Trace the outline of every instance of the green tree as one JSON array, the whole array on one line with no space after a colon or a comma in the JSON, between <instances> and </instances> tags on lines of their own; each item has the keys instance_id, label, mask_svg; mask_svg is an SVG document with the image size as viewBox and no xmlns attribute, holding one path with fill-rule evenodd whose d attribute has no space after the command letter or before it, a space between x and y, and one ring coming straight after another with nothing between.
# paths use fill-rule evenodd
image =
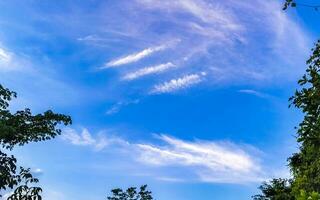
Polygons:
<instances>
[{"instance_id":1,"label":"green tree","mask_svg":"<svg viewBox=\"0 0 320 200\"><path fill-rule=\"evenodd\" d=\"M290 7L296 7L297 5L297 3L293 0L286 0L284 4L283 9L284 10L288 9Z\"/></svg>"},{"instance_id":2,"label":"green tree","mask_svg":"<svg viewBox=\"0 0 320 200\"><path fill-rule=\"evenodd\" d=\"M298 82L302 89L296 91L294 96L290 99L293 105L298 108L304 113L304 117L297 130L297 141L300 145L299 152L295 153L288 159L290 168L294 177L293 186L293 191L298 195L302 189L308 193L320 192L320 40L316 44L312 54L307 62L308 66L306 73Z\"/></svg>"},{"instance_id":3,"label":"green tree","mask_svg":"<svg viewBox=\"0 0 320 200\"><path fill-rule=\"evenodd\" d=\"M297 128L297 141L299 145L299 151L288 158L289 166L293 176L293 178L289 186L292 194L298 199L303 199L305 195L313 199L315 198L320 199L316 196L320 193L320 41L318 41L312 50L312 54L307 61L308 66L306 72L298 82L301 88L295 92L295 95L290 98L291 105L301 110L304 114L304 118ZM272 183L265 187L261 187L263 193L265 193L265 189L269 191L276 190L278 185ZM275 199L275 196L262 195L260 199Z\"/></svg>"},{"instance_id":4,"label":"green tree","mask_svg":"<svg viewBox=\"0 0 320 200\"><path fill-rule=\"evenodd\" d=\"M7 154L16 146L22 146L31 142L36 142L49 140L61 134L61 130L56 127L60 124L68 125L71 124L71 117L64 115L55 113L49 110L41 114L33 115L30 109L27 108L13 113L9 110L9 104L11 100L17 96L15 92L11 91L0 84L0 191L14 190L13 194L7 200L40 200L42 189L34 184L38 182L38 179L33 177L30 169L17 166L17 159L12 155Z\"/></svg>"},{"instance_id":5,"label":"green tree","mask_svg":"<svg viewBox=\"0 0 320 200\"><path fill-rule=\"evenodd\" d=\"M262 184L259 188L261 190L262 194L253 196L253 199L256 200L295 200L294 196L292 194L291 181L293 180L281 179L274 179L269 182L266 182Z\"/></svg>"},{"instance_id":6,"label":"green tree","mask_svg":"<svg viewBox=\"0 0 320 200\"><path fill-rule=\"evenodd\" d=\"M273 181L260 187L262 194L254 196L254 198L262 200L269 200L278 199L278 195L291 196L298 200L320 200L320 119L320 39L312 50L312 54L306 63L307 67L306 72L298 82L300 87L290 99L290 106L293 106L301 110L305 117L296 129L297 131L296 138L299 145L299 151L288 158L289 166L293 177L292 180L284 185L281 178L279 183ZM284 10L290 7L303 6L317 9L319 7L314 5L299 4L292 0L286 0L284 6Z\"/></svg>"},{"instance_id":7,"label":"green tree","mask_svg":"<svg viewBox=\"0 0 320 200\"><path fill-rule=\"evenodd\" d=\"M151 194L153 193L147 190L147 185L142 185L144 186L141 186L139 191L138 192L136 187L131 187L127 189L124 192L121 188L114 189L110 192L112 192L112 196L107 197L107 200L152 200L153 198Z\"/></svg>"},{"instance_id":8,"label":"green tree","mask_svg":"<svg viewBox=\"0 0 320 200\"><path fill-rule=\"evenodd\" d=\"M318 11L320 7L320 5L307 4L298 2L294 0L285 0L285 2L283 6L283 10L286 10L291 7L301 7L310 8L315 10Z\"/></svg>"}]
</instances>

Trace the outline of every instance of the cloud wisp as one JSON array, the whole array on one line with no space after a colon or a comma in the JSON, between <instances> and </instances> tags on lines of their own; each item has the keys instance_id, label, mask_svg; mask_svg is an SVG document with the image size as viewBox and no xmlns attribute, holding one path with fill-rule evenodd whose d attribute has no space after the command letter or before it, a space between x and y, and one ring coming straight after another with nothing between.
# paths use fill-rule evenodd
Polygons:
<instances>
[{"instance_id":1,"label":"cloud wisp","mask_svg":"<svg viewBox=\"0 0 320 200\"><path fill-rule=\"evenodd\" d=\"M128 81L140 78L144 76L150 75L152 74L156 74L167 71L168 70L177 66L170 62L167 63L158 65L156 65L152 66L143 68L138 70L134 72L129 73L122 77L123 80L128 80Z\"/></svg>"},{"instance_id":2,"label":"cloud wisp","mask_svg":"<svg viewBox=\"0 0 320 200\"><path fill-rule=\"evenodd\" d=\"M270 97L269 95L255 90L249 89L243 89L238 91L240 93L242 93L252 95L262 98L266 98Z\"/></svg>"},{"instance_id":3,"label":"cloud wisp","mask_svg":"<svg viewBox=\"0 0 320 200\"><path fill-rule=\"evenodd\" d=\"M182 77L165 82L154 86L150 93L153 94L158 94L175 92L175 91L183 89L199 83L202 81L202 77L206 75L206 73L204 72L202 72L198 74L194 74L186 75Z\"/></svg>"},{"instance_id":4,"label":"cloud wisp","mask_svg":"<svg viewBox=\"0 0 320 200\"><path fill-rule=\"evenodd\" d=\"M136 53L128 55L124 57L113 60L105 64L106 65L101 68L102 69L113 67L117 67L123 65L132 63L137 62L142 59L155 53L163 50L169 47L166 45L161 45L159 46L148 48Z\"/></svg>"},{"instance_id":5,"label":"cloud wisp","mask_svg":"<svg viewBox=\"0 0 320 200\"><path fill-rule=\"evenodd\" d=\"M137 104L141 101L138 99L134 99L136 100L128 101L122 101L118 102L109 108L106 113L108 115L112 115L118 113L121 109L122 108L129 105L133 104Z\"/></svg>"},{"instance_id":6,"label":"cloud wisp","mask_svg":"<svg viewBox=\"0 0 320 200\"><path fill-rule=\"evenodd\" d=\"M11 52L4 48L3 47L2 49L0 45L0 72L2 71L3 72L12 71L16 71L22 68L22 67L19 66L20 63L17 62L18 58Z\"/></svg>"},{"instance_id":7,"label":"cloud wisp","mask_svg":"<svg viewBox=\"0 0 320 200\"><path fill-rule=\"evenodd\" d=\"M193 16L206 23L211 23L218 24L225 27L229 29L239 29L242 27L236 21L234 17L228 12L203 0L194 1L192 0L165 0L161 1L143 0L135 0L139 3L149 9L159 9L168 10L172 12L183 12L188 13Z\"/></svg>"},{"instance_id":8,"label":"cloud wisp","mask_svg":"<svg viewBox=\"0 0 320 200\"><path fill-rule=\"evenodd\" d=\"M62 139L74 145L79 146L86 146L93 147L95 151L100 151L104 149L109 145L116 143L120 143L123 141L116 138L109 138L107 139L104 135L100 134L99 133L97 137L93 137L91 133L85 128L84 127L80 133L74 129L70 128L66 128L63 132Z\"/></svg>"},{"instance_id":9,"label":"cloud wisp","mask_svg":"<svg viewBox=\"0 0 320 200\"><path fill-rule=\"evenodd\" d=\"M156 166L180 166L189 167L193 169L201 181L206 182L237 183L244 182L253 182L262 180L261 173L261 168L255 157L241 147L232 143L224 142L202 141L195 141L191 142L178 139L165 135L160 135L160 139L165 142L165 146L142 144L137 145L141 150L139 161L148 164Z\"/></svg>"},{"instance_id":10,"label":"cloud wisp","mask_svg":"<svg viewBox=\"0 0 320 200\"><path fill-rule=\"evenodd\" d=\"M95 150L111 149L115 147L123 150L127 156L124 157L128 159L123 162L130 163L135 162L138 170L143 169L148 166L151 171L147 173L158 180L165 181L190 181L216 183L239 183L257 182L265 180L259 160L258 151L252 147L244 145L238 145L231 142L209 141L204 141L200 140L190 141L175 138L168 135L155 135L161 142L147 143L135 143L129 142L121 138L109 137L103 136L103 142L91 135L87 129L83 129L81 133L77 133L74 129L70 129L64 132L63 139L68 142L74 145L91 147ZM190 177L187 178L180 175L171 175L168 170L164 172L160 169L170 169L171 167L190 172Z\"/></svg>"},{"instance_id":11,"label":"cloud wisp","mask_svg":"<svg viewBox=\"0 0 320 200\"><path fill-rule=\"evenodd\" d=\"M1 47L0 50L0 63L3 62L5 63L10 62L11 58L11 57L10 53L9 53L3 49Z\"/></svg>"},{"instance_id":12,"label":"cloud wisp","mask_svg":"<svg viewBox=\"0 0 320 200\"><path fill-rule=\"evenodd\" d=\"M137 70L132 72L125 68L118 68L121 75L119 83L120 87L124 85L120 81L129 81L153 74L157 74L143 84L136 82L135 89L142 94L150 94L149 87L162 80L163 84L154 85L153 93L161 94L175 91L179 84L187 84L189 78L195 82L190 81L191 85L201 82L197 74L203 71L209 72L212 67L218 68L220 72L217 76L207 76L206 80L209 86L218 82L222 84L250 84L254 85L258 83L269 84L291 80L297 76L298 72L297 63L303 63L304 53L309 41L309 36L294 19L282 12L279 2L266 2L259 0L253 6L249 3L232 0L220 1L198 0L165 0L161 1L145 0L136 0L129 3L123 3L124 7L130 8L127 14L126 23L121 27L121 31L115 27L115 32L132 33L130 39L119 40L120 45L125 46L134 41L134 46L145 50L132 54L111 60L102 68L116 67L137 62L162 50L161 56L155 56L143 63L141 68L133 67ZM165 64L158 64L170 61L175 64L179 63L179 69L171 72ZM171 46L162 41L172 41L179 37L179 45ZM145 48L147 44L164 44L159 46ZM190 77L182 77L188 73L195 74ZM173 75L182 76L178 79L172 79ZM136 19L132 22L130 16ZM120 18L117 24L122 24ZM173 47L168 52L168 46ZM298 41L293 44L289 41ZM135 13L129 12L135 9ZM114 23L110 23L111 28Z\"/></svg>"}]
</instances>

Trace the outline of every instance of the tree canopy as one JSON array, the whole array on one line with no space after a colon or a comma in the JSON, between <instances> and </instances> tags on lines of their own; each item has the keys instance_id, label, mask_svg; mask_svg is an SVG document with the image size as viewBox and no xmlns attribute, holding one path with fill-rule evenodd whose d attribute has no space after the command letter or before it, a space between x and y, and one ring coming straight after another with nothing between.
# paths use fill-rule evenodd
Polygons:
<instances>
[{"instance_id":1,"label":"tree canopy","mask_svg":"<svg viewBox=\"0 0 320 200\"><path fill-rule=\"evenodd\" d=\"M320 199L319 192L320 194L320 41L318 41L312 50L312 54L306 62L308 66L306 72L298 82L300 87L290 99L291 105L301 110L304 115L302 122L296 128L297 132L296 136L299 147L299 151L288 158L289 166L293 176L292 180L275 179L269 183L265 183L261 188L263 195L259 195L255 196L255 199L271 199L269 200L277 199L278 194L282 193L290 199L289 193L297 199L303 199L303 196Z\"/></svg>"},{"instance_id":2,"label":"tree canopy","mask_svg":"<svg viewBox=\"0 0 320 200\"><path fill-rule=\"evenodd\" d=\"M294 0L286 0L283 6L283 10L286 10L291 7L302 7L309 8L313 9L317 11L320 9L320 5L309 4L301 3Z\"/></svg>"},{"instance_id":3,"label":"tree canopy","mask_svg":"<svg viewBox=\"0 0 320 200\"><path fill-rule=\"evenodd\" d=\"M262 184L259 188L261 190L262 194L253 196L253 199L256 200L295 200L294 196L292 195L291 180L283 179L279 178L281 179L274 179L272 180L268 183L266 182Z\"/></svg>"},{"instance_id":4,"label":"tree canopy","mask_svg":"<svg viewBox=\"0 0 320 200\"><path fill-rule=\"evenodd\" d=\"M61 134L61 129L57 128L59 124L67 125L71 124L71 117L61 114L57 114L50 110L40 114L33 115L29 108L12 113L9 108L9 104L12 99L17 97L16 93L4 87L0 83L0 191L14 190L13 194L7 200L41 200L41 195L42 189L33 185L39 181L38 179L33 177L30 168L17 167L17 159L12 155L7 154L16 146L22 146L28 143L49 140Z\"/></svg>"},{"instance_id":5,"label":"tree canopy","mask_svg":"<svg viewBox=\"0 0 320 200\"><path fill-rule=\"evenodd\" d=\"M292 179L288 180L284 179L274 179L268 183L264 183L260 188L262 194L254 196L254 200L260 200L293 199L304 200L308 199L313 200L320 200L320 117L320 40L318 40L312 50L312 53L310 57L306 62L307 68L305 73L299 81L298 79L299 88L289 100L290 101L290 105L301 110L304 116L302 121L297 128L296 138L299 145L299 150L290 157L288 159L288 165L292 174ZM283 10L289 7L296 7L298 4L293 0L286 0ZM316 7L318 6L305 5L301 4L303 6Z\"/></svg>"},{"instance_id":6,"label":"tree canopy","mask_svg":"<svg viewBox=\"0 0 320 200\"><path fill-rule=\"evenodd\" d=\"M153 193L147 190L147 185L144 185L140 187L139 191L138 192L136 187L131 187L127 189L124 192L121 188L114 189L110 192L112 192L112 196L107 197L107 200L152 200L153 198L151 194Z\"/></svg>"}]
</instances>

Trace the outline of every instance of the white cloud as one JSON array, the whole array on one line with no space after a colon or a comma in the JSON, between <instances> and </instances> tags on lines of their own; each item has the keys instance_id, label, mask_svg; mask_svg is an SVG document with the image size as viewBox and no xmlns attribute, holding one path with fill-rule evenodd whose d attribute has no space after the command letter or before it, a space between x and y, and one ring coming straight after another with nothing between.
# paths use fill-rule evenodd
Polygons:
<instances>
[{"instance_id":1,"label":"white cloud","mask_svg":"<svg viewBox=\"0 0 320 200\"><path fill-rule=\"evenodd\" d=\"M113 106L107 110L106 114L108 115L112 115L118 113L122 106L123 106L123 102L119 102L115 104Z\"/></svg>"},{"instance_id":2,"label":"white cloud","mask_svg":"<svg viewBox=\"0 0 320 200\"><path fill-rule=\"evenodd\" d=\"M32 169L31 172L33 174L37 176L38 176L43 174L43 170L39 168L34 168L36 169Z\"/></svg>"},{"instance_id":3,"label":"white cloud","mask_svg":"<svg viewBox=\"0 0 320 200\"><path fill-rule=\"evenodd\" d=\"M103 137L97 138L93 138L93 137L87 129L83 128L80 134L75 129L67 128L65 128L62 137L62 139L67 141L73 144L73 145L84 146L93 146L97 151L104 149L108 144L107 140Z\"/></svg>"},{"instance_id":4,"label":"white cloud","mask_svg":"<svg viewBox=\"0 0 320 200\"><path fill-rule=\"evenodd\" d=\"M107 148L119 148L121 151L115 151L115 157L119 157L125 158L124 162L131 166L136 166L136 174L140 174L150 176L158 180L174 182L191 181L217 183L238 183L259 182L267 179L259 161L260 152L253 147L246 145L238 145L231 142L209 141L198 140L194 141L188 141L176 138L166 135L156 135L161 142L147 143L143 142L135 143L129 142L121 138L113 137L107 137L103 136L103 138L110 138L104 140L103 145L99 146L99 140L94 138L85 128L81 133L74 133L75 129L70 131L72 136L65 137L67 141L74 145L93 147L95 149L101 150ZM188 172L189 176L187 177L182 174L176 173L181 171ZM125 153L125 156L117 156L117 152ZM176 170L171 171L172 167Z\"/></svg>"},{"instance_id":5,"label":"white cloud","mask_svg":"<svg viewBox=\"0 0 320 200\"><path fill-rule=\"evenodd\" d=\"M255 90L247 89L241 89L243 90L239 90L238 92L252 95L263 98L266 98L270 95L265 94Z\"/></svg>"},{"instance_id":6,"label":"white cloud","mask_svg":"<svg viewBox=\"0 0 320 200\"><path fill-rule=\"evenodd\" d=\"M97 42L106 40L106 39L98 37L99 36L93 35L86 35L88 36L78 38L77 40L80 41L92 41Z\"/></svg>"},{"instance_id":7,"label":"white cloud","mask_svg":"<svg viewBox=\"0 0 320 200\"><path fill-rule=\"evenodd\" d=\"M225 1L193 0L136 0L141 10L146 12L156 10L160 15L150 15L153 23L147 24L152 31L154 24L159 24L170 20L169 27L165 22L162 29L177 37L183 38L181 44L175 49L176 55L171 57L178 59L184 57L189 58L182 64L193 67L195 63L207 66L198 69L202 71L213 66L217 66L227 73L223 74L226 80L223 84L233 84L247 82L254 83L258 82L271 83L275 83L274 80L281 81L287 81L297 77L299 71L297 67L298 63L303 65L303 60L306 52L308 52L308 35L292 17L286 13L282 12L280 3L276 1L270 2L266 2L262 0L257 1L253 4L249 2L230 0ZM153 35L156 39L157 32L153 32L143 28L140 34L148 36L152 40ZM190 16L179 17L181 13L190 14ZM216 77L211 77L206 80L217 81ZM160 21L157 17L162 16ZM294 44L290 41L296 41ZM192 62L192 66L188 65ZM265 49L268 49L267 54Z\"/></svg>"},{"instance_id":8,"label":"white cloud","mask_svg":"<svg viewBox=\"0 0 320 200\"><path fill-rule=\"evenodd\" d=\"M139 161L146 164L157 166L179 166L192 168L192 170L198 177L200 181L207 182L235 183L254 182L263 180L260 164L259 163L254 156L247 152L245 148L234 144L225 142L199 141L191 142L173 138L165 135L161 135L160 139L165 142L165 146L142 144L136 144L141 149L140 154Z\"/></svg>"},{"instance_id":9,"label":"white cloud","mask_svg":"<svg viewBox=\"0 0 320 200\"><path fill-rule=\"evenodd\" d=\"M185 180L184 179L169 177L156 177L156 179L161 181L168 182L185 182Z\"/></svg>"},{"instance_id":10,"label":"white cloud","mask_svg":"<svg viewBox=\"0 0 320 200\"><path fill-rule=\"evenodd\" d=\"M122 79L125 80L133 80L147 75L159 73L166 71L174 67L176 67L176 65L175 65L170 62L167 63L158 65L147 67L137 70L137 71L126 74Z\"/></svg>"},{"instance_id":11,"label":"white cloud","mask_svg":"<svg viewBox=\"0 0 320 200\"><path fill-rule=\"evenodd\" d=\"M139 3L149 8L154 9L161 9L178 12L185 12L190 14L196 17L202 21L202 22L218 24L226 28L231 29L239 29L241 28L240 24L236 22L235 18L230 13L225 10L220 8L219 6L215 6L212 4L202 0L192 1L194 0L160 0L162 1L156 0L135 0Z\"/></svg>"},{"instance_id":12,"label":"white cloud","mask_svg":"<svg viewBox=\"0 0 320 200\"><path fill-rule=\"evenodd\" d=\"M173 79L167 82L162 83L154 86L154 87L151 91L152 94L167 93L173 92L181 89L189 87L192 85L194 85L202 81L202 76L205 76L206 74L207 73L203 72L199 74L193 74L187 75L177 79Z\"/></svg>"},{"instance_id":13,"label":"white cloud","mask_svg":"<svg viewBox=\"0 0 320 200\"><path fill-rule=\"evenodd\" d=\"M3 62L5 63L10 62L11 58L11 57L10 53L1 48L0 49L0 63Z\"/></svg>"},{"instance_id":14,"label":"white cloud","mask_svg":"<svg viewBox=\"0 0 320 200\"><path fill-rule=\"evenodd\" d=\"M112 67L114 67L131 63L136 62L156 52L161 51L167 48L167 45L160 45L160 46L148 48L141 51L137 53L131 54L124 57L113 60L107 63L102 69Z\"/></svg>"},{"instance_id":15,"label":"white cloud","mask_svg":"<svg viewBox=\"0 0 320 200\"><path fill-rule=\"evenodd\" d=\"M44 58L35 58L31 55L29 55L19 52L15 52L9 47L1 45L1 40L0 42L0 70L1 84L2 84L18 93L19 98L13 100L11 106L10 104L12 110L24 109L26 107L32 108L33 110L38 111L46 109L49 103L52 106L56 106L64 104L74 105L76 102L79 103L79 87L77 91L65 82L61 80L60 72L54 70L50 62L42 60ZM46 66L44 67L38 67L40 66ZM29 81L31 80L37 80L35 81Z\"/></svg>"},{"instance_id":16,"label":"white cloud","mask_svg":"<svg viewBox=\"0 0 320 200\"><path fill-rule=\"evenodd\" d=\"M104 134L100 133L99 132L95 138L86 128L82 129L81 133L77 132L75 129L69 128L67 128L63 130L62 139L74 145L79 146L86 146L93 147L95 151L100 151L113 144L125 144L126 142L121 139L114 137L112 137L106 138Z\"/></svg>"},{"instance_id":17,"label":"white cloud","mask_svg":"<svg viewBox=\"0 0 320 200\"><path fill-rule=\"evenodd\" d=\"M83 129L81 133L82 134L78 134L75 130L70 128L67 128L64 130L63 139L70 141L72 144L77 145L83 146L92 145L96 143L96 142L92 137L88 130L87 129Z\"/></svg>"},{"instance_id":18,"label":"white cloud","mask_svg":"<svg viewBox=\"0 0 320 200\"><path fill-rule=\"evenodd\" d=\"M117 19L107 22L109 27L106 31L117 32L111 38L120 40L116 42L103 41L117 50L116 44L130 48L134 46L143 49L149 44L162 44L180 37L180 43L169 50L162 45L158 46L164 52L159 56L155 55L145 63L141 62L143 67L139 68L134 67L135 71L130 71L126 68L118 68L117 74L121 75L120 80L133 80L151 74L160 73L156 76L153 76L144 83L138 82L132 83L138 94L145 94L152 83L171 79L174 75L181 76L189 73L198 74L202 71L209 73L205 81L207 87L218 84L229 85L236 85L245 84L249 85L264 84L278 84L283 82L295 80L301 71L300 65L302 65L309 45L308 34L291 15L282 11L279 1L268 2L261 0L251 2L232 0L221 1L199 0L135 0L128 3L119 3L127 9L127 13ZM142 51L112 60L102 68L114 67L139 61L146 57L158 52L157 46L148 48ZM166 86L159 84L157 89L153 88L153 93L164 93L171 85L175 85L174 79L172 83L168 82ZM100 35L98 43L104 39L108 41L108 34L98 32L85 39L96 40L95 36ZM180 67L172 72L158 63L172 62ZM120 81L115 83L112 87L118 87L129 86ZM209 70L213 67L218 68L220 72L211 75ZM123 37L118 33L125 34L130 33L130 37ZM118 16L116 9L111 15ZM194 84L200 82L196 77ZM114 24L121 24L120 26Z\"/></svg>"},{"instance_id":19,"label":"white cloud","mask_svg":"<svg viewBox=\"0 0 320 200\"><path fill-rule=\"evenodd\" d=\"M18 64L16 61L16 58L14 58L14 54L8 50L0 47L0 72L2 71L6 72L11 71L15 71L19 69L22 69Z\"/></svg>"},{"instance_id":20,"label":"white cloud","mask_svg":"<svg viewBox=\"0 0 320 200\"><path fill-rule=\"evenodd\" d=\"M106 113L107 115L111 115L115 114L119 112L121 108L127 106L131 104L137 104L141 101L138 99L134 99L136 100L128 101L121 101L115 104L110 108L108 109Z\"/></svg>"}]
</instances>

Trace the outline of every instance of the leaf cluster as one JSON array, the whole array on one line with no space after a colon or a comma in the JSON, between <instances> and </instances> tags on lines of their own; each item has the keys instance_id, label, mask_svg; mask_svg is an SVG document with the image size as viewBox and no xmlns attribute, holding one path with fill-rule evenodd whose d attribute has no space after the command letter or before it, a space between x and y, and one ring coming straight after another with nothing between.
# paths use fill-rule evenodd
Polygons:
<instances>
[{"instance_id":1,"label":"leaf cluster","mask_svg":"<svg viewBox=\"0 0 320 200\"><path fill-rule=\"evenodd\" d=\"M304 114L304 118L297 128L297 142L300 144L298 152L294 154L288 159L290 168L294 177L293 187L296 193L298 193L303 190L309 193L314 192L320 192L320 41L318 41L312 50L312 54L307 61L308 66L305 74L298 82L302 89L296 91L294 96L290 98L291 104L302 111Z\"/></svg>"},{"instance_id":2,"label":"leaf cluster","mask_svg":"<svg viewBox=\"0 0 320 200\"><path fill-rule=\"evenodd\" d=\"M297 128L296 138L299 146L299 151L288 158L288 165L293 176L291 180L279 179L274 179L268 183L264 183L260 188L262 194L254 196L255 200L295 199L300 200L320 200L319 192L320 194L320 40L316 42L315 46L312 50L312 54L306 62L307 68L305 73L298 82L299 88L295 92L293 96L289 99L290 105L300 110L304 115L303 119ZM293 0L286 0L283 10L289 7L296 7L297 3ZM304 4L298 4L307 7L318 7Z\"/></svg>"},{"instance_id":3,"label":"leaf cluster","mask_svg":"<svg viewBox=\"0 0 320 200\"><path fill-rule=\"evenodd\" d=\"M291 192L292 188L291 189L291 184L292 180L284 179L280 179L282 178L278 179L274 179L269 182L265 182L258 188L261 190L262 194L257 195L253 196L253 200L295 200L295 199Z\"/></svg>"},{"instance_id":4,"label":"leaf cluster","mask_svg":"<svg viewBox=\"0 0 320 200\"><path fill-rule=\"evenodd\" d=\"M107 200L151 200L153 199L151 194L153 193L147 190L147 185L142 185L144 186L141 186L139 191L138 192L136 187L131 187L124 191L121 189L120 188L114 189L110 192L112 192L112 196L107 197Z\"/></svg>"},{"instance_id":5,"label":"leaf cluster","mask_svg":"<svg viewBox=\"0 0 320 200\"><path fill-rule=\"evenodd\" d=\"M290 7L296 7L297 5L295 1L293 0L286 0L283 7L283 10L286 10Z\"/></svg>"},{"instance_id":6,"label":"leaf cluster","mask_svg":"<svg viewBox=\"0 0 320 200\"><path fill-rule=\"evenodd\" d=\"M16 146L22 146L31 142L37 142L51 139L62 133L61 129L57 128L60 124L67 125L71 124L71 117L61 114L57 114L50 110L40 114L33 115L30 109L26 108L26 109L17 111L12 113L9 108L9 104L12 99L17 97L16 93L4 87L0 83L0 191L14 190L13 194L7 200L41 200L41 196L42 188L34 186L39 180L33 177L29 169L17 166L17 160L13 155L9 155L4 151L11 151Z\"/></svg>"}]
</instances>

